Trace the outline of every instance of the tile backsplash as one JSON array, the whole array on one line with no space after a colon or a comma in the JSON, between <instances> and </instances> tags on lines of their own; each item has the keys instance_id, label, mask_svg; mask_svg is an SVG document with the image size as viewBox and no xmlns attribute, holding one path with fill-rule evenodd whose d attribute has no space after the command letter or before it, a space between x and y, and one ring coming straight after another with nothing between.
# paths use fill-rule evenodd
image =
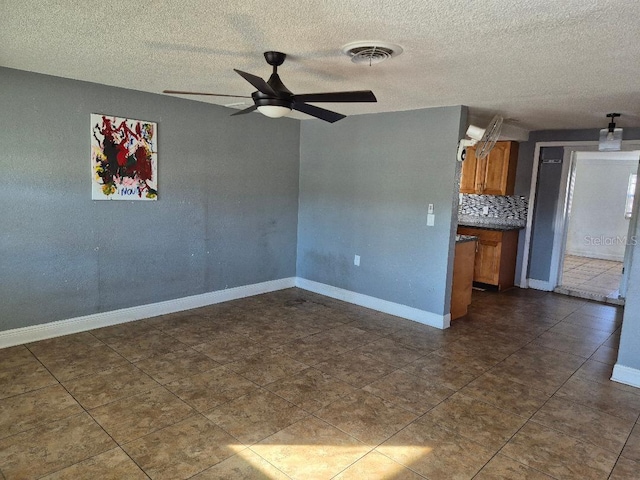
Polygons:
<instances>
[{"instance_id":1,"label":"tile backsplash","mask_svg":"<svg viewBox=\"0 0 640 480\"><path fill-rule=\"evenodd\" d=\"M462 202L458 208L458 218L459 222L485 223L493 223L503 225L522 226L526 225L528 202L526 198L522 196L505 196L462 194ZM488 212L483 214L483 210Z\"/></svg>"}]
</instances>

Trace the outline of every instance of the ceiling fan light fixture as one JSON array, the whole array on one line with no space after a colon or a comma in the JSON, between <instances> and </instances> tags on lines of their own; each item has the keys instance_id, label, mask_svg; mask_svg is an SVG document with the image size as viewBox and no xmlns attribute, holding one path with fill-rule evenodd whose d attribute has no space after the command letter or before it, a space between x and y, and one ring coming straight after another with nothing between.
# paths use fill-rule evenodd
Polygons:
<instances>
[{"instance_id":1,"label":"ceiling fan light fixture","mask_svg":"<svg viewBox=\"0 0 640 480\"><path fill-rule=\"evenodd\" d=\"M608 128L602 129L600 130L599 141L599 151L621 151L622 139L623 128L616 128L615 118L622 115L618 113L610 113L606 115L611 119Z\"/></svg>"},{"instance_id":2,"label":"ceiling fan light fixture","mask_svg":"<svg viewBox=\"0 0 640 480\"><path fill-rule=\"evenodd\" d=\"M257 110L264 115L271 118L280 118L286 116L291 113L291 108L286 107L282 106L272 105L263 105L257 107Z\"/></svg>"}]
</instances>

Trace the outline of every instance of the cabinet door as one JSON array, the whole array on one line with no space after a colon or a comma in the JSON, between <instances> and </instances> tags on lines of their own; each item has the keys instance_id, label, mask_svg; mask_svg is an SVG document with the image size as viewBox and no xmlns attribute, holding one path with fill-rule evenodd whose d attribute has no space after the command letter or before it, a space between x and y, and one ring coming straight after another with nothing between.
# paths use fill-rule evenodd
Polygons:
<instances>
[{"instance_id":1,"label":"cabinet door","mask_svg":"<svg viewBox=\"0 0 640 480\"><path fill-rule=\"evenodd\" d=\"M466 159L462 164L460 184L460 193L472 194L476 193L476 167L477 163L475 155L475 149L472 147L468 147L466 153Z\"/></svg>"},{"instance_id":2,"label":"cabinet door","mask_svg":"<svg viewBox=\"0 0 640 480\"><path fill-rule=\"evenodd\" d=\"M501 243L499 242L480 239L478 243L478 249L475 256L474 277L474 281L494 285L499 285L500 259L500 253Z\"/></svg>"},{"instance_id":3,"label":"cabinet door","mask_svg":"<svg viewBox=\"0 0 640 480\"><path fill-rule=\"evenodd\" d=\"M484 173L483 186L483 193L490 195L512 195L514 190L516 164L517 160L517 144L513 142L497 142L485 160L487 161Z\"/></svg>"}]
</instances>

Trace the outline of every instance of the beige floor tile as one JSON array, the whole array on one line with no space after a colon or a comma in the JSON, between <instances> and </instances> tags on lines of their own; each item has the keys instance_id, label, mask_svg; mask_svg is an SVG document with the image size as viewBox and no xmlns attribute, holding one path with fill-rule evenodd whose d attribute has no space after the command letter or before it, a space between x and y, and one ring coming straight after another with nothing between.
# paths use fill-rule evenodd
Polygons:
<instances>
[{"instance_id":1,"label":"beige floor tile","mask_svg":"<svg viewBox=\"0 0 640 480\"><path fill-rule=\"evenodd\" d=\"M85 412L58 421L37 427L10 437L0 440L0 469L7 480L16 479L38 478L46 474L54 472L116 447L112 439Z\"/></svg>"},{"instance_id":2,"label":"beige floor tile","mask_svg":"<svg viewBox=\"0 0 640 480\"><path fill-rule=\"evenodd\" d=\"M31 347L33 352L49 371L60 381L68 380L74 378L98 372L116 366L126 364L127 360L105 344L94 345L90 346L79 344L66 347L48 347L41 353Z\"/></svg>"},{"instance_id":3,"label":"beige floor tile","mask_svg":"<svg viewBox=\"0 0 640 480\"><path fill-rule=\"evenodd\" d=\"M518 358L515 354L489 371L492 375L539 390L550 396L554 394L574 373L573 369L561 364L555 366L547 365L519 357Z\"/></svg>"},{"instance_id":4,"label":"beige floor tile","mask_svg":"<svg viewBox=\"0 0 640 480\"><path fill-rule=\"evenodd\" d=\"M450 431L428 419L424 418L413 423L392 437L375 450L421 475L431 479L471 479L487 462L495 453L481 445Z\"/></svg>"},{"instance_id":5,"label":"beige floor tile","mask_svg":"<svg viewBox=\"0 0 640 480\"><path fill-rule=\"evenodd\" d=\"M139 466L153 479L169 479L188 478L235 454L238 448L242 448L234 438L210 421L200 415L195 415L175 424L140 438L123 446L124 449Z\"/></svg>"},{"instance_id":6,"label":"beige floor tile","mask_svg":"<svg viewBox=\"0 0 640 480\"><path fill-rule=\"evenodd\" d=\"M289 477L251 450L246 448L233 456L215 465L193 477L191 480L230 480L234 479L269 480L289 480Z\"/></svg>"},{"instance_id":7,"label":"beige floor tile","mask_svg":"<svg viewBox=\"0 0 640 480\"><path fill-rule=\"evenodd\" d=\"M345 348L354 349L382 338L379 335L354 327L348 324L324 331L319 333L322 337L331 340L334 344L345 347Z\"/></svg>"},{"instance_id":8,"label":"beige floor tile","mask_svg":"<svg viewBox=\"0 0 640 480\"><path fill-rule=\"evenodd\" d=\"M245 444L253 444L303 418L308 415L305 411L276 395L262 389L258 389L248 394L206 412L205 416Z\"/></svg>"},{"instance_id":9,"label":"beige floor tile","mask_svg":"<svg viewBox=\"0 0 640 480\"><path fill-rule=\"evenodd\" d=\"M378 445L417 418L416 415L387 401L367 392L361 390L341 398L316 412L316 416L354 437L362 442L372 446Z\"/></svg>"},{"instance_id":10,"label":"beige floor tile","mask_svg":"<svg viewBox=\"0 0 640 480\"><path fill-rule=\"evenodd\" d=\"M618 355L618 349L616 346L615 348L603 345L597 349L591 357L591 359L604 363L611 365L615 365Z\"/></svg>"},{"instance_id":11,"label":"beige floor tile","mask_svg":"<svg viewBox=\"0 0 640 480\"><path fill-rule=\"evenodd\" d=\"M272 383L265 386L266 389L280 396L290 402L309 412L314 412L339 398L357 391L354 387L340 380L314 368L308 368L292 376L287 377Z\"/></svg>"},{"instance_id":12,"label":"beige floor tile","mask_svg":"<svg viewBox=\"0 0 640 480\"><path fill-rule=\"evenodd\" d=\"M266 438L250 448L256 453L293 479L307 480L324 479L330 478L337 474L367 453L371 449L357 440L318 418L310 417L294 424Z\"/></svg>"},{"instance_id":13,"label":"beige floor tile","mask_svg":"<svg viewBox=\"0 0 640 480\"><path fill-rule=\"evenodd\" d=\"M112 337L103 339L104 342L121 355L126 358L131 362L136 362L146 358L171 352L187 348L185 344L166 334L156 329L152 329L141 336L119 337Z\"/></svg>"},{"instance_id":14,"label":"beige floor tile","mask_svg":"<svg viewBox=\"0 0 640 480\"><path fill-rule=\"evenodd\" d=\"M195 345L194 349L204 354L221 364L228 364L259 353L266 350L265 346L251 341L245 336L229 331L224 331L212 338L206 343Z\"/></svg>"},{"instance_id":15,"label":"beige floor tile","mask_svg":"<svg viewBox=\"0 0 640 480\"><path fill-rule=\"evenodd\" d=\"M625 420L605 413L601 411L592 409L565 399L554 397L547 402L532 418L532 420L571 436L613 452L620 453L634 424L633 420Z\"/></svg>"},{"instance_id":16,"label":"beige floor tile","mask_svg":"<svg viewBox=\"0 0 640 480\"><path fill-rule=\"evenodd\" d=\"M83 347L94 347L104 345L102 342L89 332L83 332L74 334L61 336L43 340L26 344L27 348L36 356L51 354L67 350L72 350Z\"/></svg>"},{"instance_id":17,"label":"beige floor tile","mask_svg":"<svg viewBox=\"0 0 640 480\"><path fill-rule=\"evenodd\" d=\"M582 311L577 311L572 313L563 319L563 323L570 323L592 329L605 331L611 333L613 333L619 326L614 318L602 318L588 314Z\"/></svg>"},{"instance_id":18,"label":"beige floor tile","mask_svg":"<svg viewBox=\"0 0 640 480\"><path fill-rule=\"evenodd\" d=\"M32 362L35 358L31 352L23 345L16 346L0 349L0 364L4 370L4 368L12 368L19 365Z\"/></svg>"},{"instance_id":19,"label":"beige floor tile","mask_svg":"<svg viewBox=\"0 0 640 480\"><path fill-rule=\"evenodd\" d=\"M374 451L369 453L342 472L333 478L336 480L360 480L364 479L395 480L422 480L426 477L421 476L378 452Z\"/></svg>"},{"instance_id":20,"label":"beige floor tile","mask_svg":"<svg viewBox=\"0 0 640 480\"><path fill-rule=\"evenodd\" d=\"M621 390L615 386L598 383L585 380L578 378L571 378L557 391L556 397L563 398L584 405L627 420L635 421L640 413L640 395Z\"/></svg>"},{"instance_id":21,"label":"beige floor tile","mask_svg":"<svg viewBox=\"0 0 640 480\"><path fill-rule=\"evenodd\" d=\"M316 365L316 368L328 374L336 377L357 388L360 388L384 376L396 368L355 351L349 351Z\"/></svg>"},{"instance_id":22,"label":"beige floor tile","mask_svg":"<svg viewBox=\"0 0 640 480\"><path fill-rule=\"evenodd\" d=\"M622 456L631 460L635 461L640 462L640 425L638 422L634 427L632 432L627 441L622 452Z\"/></svg>"},{"instance_id":23,"label":"beige floor tile","mask_svg":"<svg viewBox=\"0 0 640 480\"><path fill-rule=\"evenodd\" d=\"M415 375L431 379L453 390L458 390L485 372L487 367L484 364L480 365L468 360L466 363L457 362L455 358L448 358L432 353L413 362L403 367L402 370Z\"/></svg>"},{"instance_id":24,"label":"beige floor tile","mask_svg":"<svg viewBox=\"0 0 640 480\"><path fill-rule=\"evenodd\" d=\"M123 398L147 391L159 385L154 380L135 366L130 364L126 364L89 375L62 382L65 387L84 408L91 409L114 401Z\"/></svg>"},{"instance_id":25,"label":"beige floor tile","mask_svg":"<svg viewBox=\"0 0 640 480\"><path fill-rule=\"evenodd\" d=\"M425 417L460 435L476 442L496 452L524 425L527 419L469 397L460 393L457 393L431 410Z\"/></svg>"},{"instance_id":26,"label":"beige floor tile","mask_svg":"<svg viewBox=\"0 0 640 480\"><path fill-rule=\"evenodd\" d=\"M93 409L90 413L99 424L120 444L130 441L177 422L193 414L193 410L174 395L161 386L147 392L122 399L113 402Z\"/></svg>"},{"instance_id":27,"label":"beige floor tile","mask_svg":"<svg viewBox=\"0 0 640 480\"><path fill-rule=\"evenodd\" d=\"M326 361L351 349L343 344L336 344L325 332L306 337L280 346L273 350L278 352L283 353L296 360L310 366Z\"/></svg>"},{"instance_id":28,"label":"beige floor tile","mask_svg":"<svg viewBox=\"0 0 640 480\"><path fill-rule=\"evenodd\" d=\"M549 395L542 391L526 385L512 381L499 375L496 375L489 371L469 384L461 390L461 393L492 405L501 409L506 410L521 416L528 417L534 413L549 399Z\"/></svg>"},{"instance_id":29,"label":"beige floor tile","mask_svg":"<svg viewBox=\"0 0 640 480\"><path fill-rule=\"evenodd\" d=\"M509 442L500 452L512 459L557 478L603 479L611 472L618 455L608 451L579 440L534 422L528 422Z\"/></svg>"},{"instance_id":30,"label":"beige floor tile","mask_svg":"<svg viewBox=\"0 0 640 480\"><path fill-rule=\"evenodd\" d=\"M454 393L454 390L434 382L427 378L416 376L400 370L397 370L382 378L364 387L363 390L367 391L383 399L399 406L417 415L423 414Z\"/></svg>"},{"instance_id":31,"label":"beige floor tile","mask_svg":"<svg viewBox=\"0 0 640 480\"><path fill-rule=\"evenodd\" d=\"M562 321L549 329L549 333L554 334L555 333L599 344L605 341L609 338L610 334L608 331L598 330L583 326L577 326L571 323Z\"/></svg>"},{"instance_id":32,"label":"beige floor tile","mask_svg":"<svg viewBox=\"0 0 640 480\"><path fill-rule=\"evenodd\" d=\"M392 366L398 368L414 361L430 352L405 345L387 338L384 338L360 347L356 351L364 355Z\"/></svg>"},{"instance_id":33,"label":"beige floor tile","mask_svg":"<svg viewBox=\"0 0 640 480\"><path fill-rule=\"evenodd\" d=\"M190 349L184 349L145 359L135 365L146 373L159 383L164 384L218 367L220 365L205 355Z\"/></svg>"},{"instance_id":34,"label":"beige floor tile","mask_svg":"<svg viewBox=\"0 0 640 480\"><path fill-rule=\"evenodd\" d=\"M158 330L145 321L139 320L96 329L90 332L92 335L101 340L110 339L121 339L131 339L157 332Z\"/></svg>"},{"instance_id":35,"label":"beige floor tile","mask_svg":"<svg viewBox=\"0 0 640 480\"><path fill-rule=\"evenodd\" d=\"M86 479L115 480L144 480L149 478L144 473L121 448L117 448L95 456L42 478L42 480L71 480Z\"/></svg>"},{"instance_id":36,"label":"beige floor tile","mask_svg":"<svg viewBox=\"0 0 640 480\"><path fill-rule=\"evenodd\" d=\"M0 371L0 399L5 398L35 390L59 383L40 362L34 356L29 357L25 357L24 361L18 362L16 358L10 360L6 360L6 364L2 361Z\"/></svg>"},{"instance_id":37,"label":"beige floor tile","mask_svg":"<svg viewBox=\"0 0 640 480\"><path fill-rule=\"evenodd\" d=\"M575 373L572 378L595 382L632 393L638 393L638 388L620 383L611 380L613 368L613 365L607 364L589 359Z\"/></svg>"},{"instance_id":38,"label":"beige floor tile","mask_svg":"<svg viewBox=\"0 0 640 480\"><path fill-rule=\"evenodd\" d=\"M262 386L297 373L307 368L308 366L286 355L271 351L266 351L227 365L227 368Z\"/></svg>"},{"instance_id":39,"label":"beige floor tile","mask_svg":"<svg viewBox=\"0 0 640 480\"><path fill-rule=\"evenodd\" d=\"M620 457L617 462L609 479L610 480L638 480L638 472L640 472L640 462L633 461L623 457Z\"/></svg>"},{"instance_id":40,"label":"beige floor tile","mask_svg":"<svg viewBox=\"0 0 640 480\"><path fill-rule=\"evenodd\" d=\"M166 384L166 388L172 392L185 402L200 412L209 410L219 405L240 397L258 388L256 384L222 366L202 373Z\"/></svg>"},{"instance_id":41,"label":"beige floor tile","mask_svg":"<svg viewBox=\"0 0 640 480\"><path fill-rule=\"evenodd\" d=\"M492 458L489 462L474 478L474 480L552 480L552 477L499 454Z\"/></svg>"},{"instance_id":42,"label":"beige floor tile","mask_svg":"<svg viewBox=\"0 0 640 480\"><path fill-rule=\"evenodd\" d=\"M66 390L61 385L55 385L20 395L0 400L0 438L4 438L37 426L53 422L83 412L82 408Z\"/></svg>"},{"instance_id":43,"label":"beige floor tile","mask_svg":"<svg viewBox=\"0 0 640 480\"><path fill-rule=\"evenodd\" d=\"M433 328L427 327L430 330L417 330L414 328L403 328L388 335L387 338L404 345L418 350L425 354L427 354L443 347L447 342L440 332Z\"/></svg>"},{"instance_id":44,"label":"beige floor tile","mask_svg":"<svg viewBox=\"0 0 640 480\"><path fill-rule=\"evenodd\" d=\"M533 343L533 345L539 345L548 348L568 353L586 358L590 357L598 348L602 342L597 341L587 340L548 331L539 336Z\"/></svg>"}]
</instances>

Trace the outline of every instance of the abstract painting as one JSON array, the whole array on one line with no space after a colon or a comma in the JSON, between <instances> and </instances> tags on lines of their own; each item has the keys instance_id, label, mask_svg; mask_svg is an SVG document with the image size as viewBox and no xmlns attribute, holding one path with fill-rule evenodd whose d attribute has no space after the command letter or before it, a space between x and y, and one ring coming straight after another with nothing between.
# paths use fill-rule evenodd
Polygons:
<instances>
[{"instance_id":1,"label":"abstract painting","mask_svg":"<svg viewBox=\"0 0 640 480\"><path fill-rule=\"evenodd\" d=\"M97 114L91 114L91 126L92 200L156 200L158 195L157 182L157 123Z\"/></svg>"}]
</instances>

